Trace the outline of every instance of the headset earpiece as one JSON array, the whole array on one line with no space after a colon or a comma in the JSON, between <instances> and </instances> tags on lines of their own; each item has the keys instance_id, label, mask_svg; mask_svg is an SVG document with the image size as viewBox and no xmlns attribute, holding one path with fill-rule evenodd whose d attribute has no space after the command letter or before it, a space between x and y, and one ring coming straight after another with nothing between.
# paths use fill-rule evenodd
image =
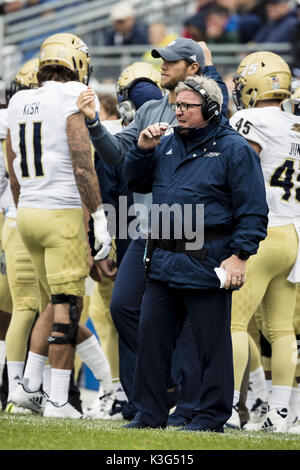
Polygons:
<instances>
[{"instance_id":1,"label":"headset earpiece","mask_svg":"<svg viewBox=\"0 0 300 470\"><path fill-rule=\"evenodd\" d=\"M204 100L202 108L202 112L203 118L207 121L208 121L214 118L219 120L220 114L220 107L219 103L211 99L209 95L205 89L200 84L195 81L197 80L186 80L184 83L193 90L200 94Z\"/></svg>"},{"instance_id":2,"label":"headset earpiece","mask_svg":"<svg viewBox=\"0 0 300 470\"><path fill-rule=\"evenodd\" d=\"M203 117L206 121L210 120L214 118L216 119L219 118L220 114L220 109L219 105L216 101L210 100L210 97L208 102L207 100L202 108L202 113Z\"/></svg>"}]
</instances>

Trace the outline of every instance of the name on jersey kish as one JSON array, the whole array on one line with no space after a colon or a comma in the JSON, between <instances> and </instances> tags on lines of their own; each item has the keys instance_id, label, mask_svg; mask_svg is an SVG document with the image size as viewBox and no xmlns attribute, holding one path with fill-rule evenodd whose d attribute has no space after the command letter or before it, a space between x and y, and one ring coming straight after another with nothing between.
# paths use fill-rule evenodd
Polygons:
<instances>
[{"instance_id":1,"label":"name on jersey kish","mask_svg":"<svg viewBox=\"0 0 300 470\"><path fill-rule=\"evenodd\" d=\"M293 142L292 141L290 150L289 155L298 156L300 156L300 144L295 142Z\"/></svg>"},{"instance_id":2,"label":"name on jersey kish","mask_svg":"<svg viewBox=\"0 0 300 470\"><path fill-rule=\"evenodd\" d=\"M24 107L23 111L23 115L35 115L39 113L39 110L40 102L32 102L34 103L25 104Z\"/></svg>"}]
</instances>

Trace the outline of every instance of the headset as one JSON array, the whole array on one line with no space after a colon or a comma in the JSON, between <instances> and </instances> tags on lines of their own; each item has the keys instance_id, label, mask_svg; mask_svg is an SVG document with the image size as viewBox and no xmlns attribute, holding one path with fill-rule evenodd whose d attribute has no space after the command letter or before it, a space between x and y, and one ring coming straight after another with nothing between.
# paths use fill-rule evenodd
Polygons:
<instances>
[{"instance_id":1,"label":"headset","mask_svg":"<svg viewBox=\"0 0 300 470\"><path fill-rule=\"evenodd\" d=\"M137 110L135 105L133 101L129 97L129 92L132 87L139 82L148 82L157 86L157 84L152 80L146 77L138 77L130 82L124 87L121 89L117 85L117 97L119 101L118 104L118 109L121 119L123 125L128 125L134 120L135 114Z\"/></svg>"},{"instance_id":2,"label":"headset","mask_svg":"<svg viewBox=\"0 0 300 470\"><path fill-rule=\"evenodd\" d=\"M185 81L183 83L201 95L204 101L202 108L202 115L205 121L209 121L213 119L216 120L219 126L234 132L240 135L238 131L232 127L221 124L220 119L221 115L221 111L219 103L211 99L207 91L195 80L190 79ZM168 126L174 128L174 131L181 133L183 133L188 130L198 129L207 126L204 124L200 126L195 126L187 128L187 127L182 128L182 127L177 125L173 126Z\"/></svg>"},{"instance_id":3,"label":"headset","mask_svg":"<svg viewBox=\"0 0 300 470\"><path fill-rule=\"evenodd\" d=\"M128 100L121 102L118 103L118 109L121 119L122 124L126 126L134 120L134 117L136 112L136 108L134 104L131 100L128 99Z\"/></svg>"},{"instance_id":4,"label":"headset","mask_svg":"<svg viewBox=\"0 0 300 470\"><path fill-rule=\"evenodd\" d=\"M205 121L209 121L213 119L219 119L221 114L220 110L220 106L218 102L212 100L207 91L195 80L188 79L183 83L201 95L204 101L202 108L202 114Z\"/></svg>"}]
</instances>

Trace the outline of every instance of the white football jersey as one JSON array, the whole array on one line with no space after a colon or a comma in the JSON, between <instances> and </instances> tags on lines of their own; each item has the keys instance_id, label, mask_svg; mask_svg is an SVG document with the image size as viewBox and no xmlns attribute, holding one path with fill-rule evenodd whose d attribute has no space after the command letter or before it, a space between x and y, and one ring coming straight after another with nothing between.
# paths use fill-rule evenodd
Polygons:
<instances>
[{"instance_id":1,"label":"white football jersey","mask_svg":"<svg viewBox=\"0 0 300 470\"><path fill-rule=\"evenodd\" d=\"M19 91L11 98L8 109L8 125L10 130L13 150L16 155L14 162L14 169L20 185L19 207L27 207L47 209L72 208L81 207L81 199L76 184L69 149L66 129L67 117L79 111L76 104L79 94L86 89L86 85L78 82L70 82L64 83L53 81L47 81L41 88Z\"/></svg>"},{"instance_id":2,"label":"white football jersey","mask_svg":"<svg viewBox=\"0 0 300 470\"><path fill-rule=\"evenodd\" d=\"M265 180L267 200L269 208L269 226L284 225L300 219L300 117L293 114L281 111L279 107L274 106L262 108L253 108L237 111L230 119L230 124L248 140L259 144L262 149L259 155Z\"/></svg>"}]
</instances>

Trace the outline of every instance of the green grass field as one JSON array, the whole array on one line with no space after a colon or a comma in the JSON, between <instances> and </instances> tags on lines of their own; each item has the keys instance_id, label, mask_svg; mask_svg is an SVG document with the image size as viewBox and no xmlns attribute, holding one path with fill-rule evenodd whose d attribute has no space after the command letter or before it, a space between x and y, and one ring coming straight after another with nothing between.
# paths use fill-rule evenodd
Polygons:
<instances>
[{"instance_id":1,"label":"green grass field","mask_svg":"<svg viewBox=\"0 0 300 470\"><path fill-rule=\"evenodd\" d=\"M228 430L223 434L184 432L180 432L175 428L168 428L164 430L132 430L123 428L125 421L116 421L110 422L106 421L86 419L82 420L50 419L35 415L9 415L0 411L0 450L117 450L130 450L134 451L151 450L293 450L300 450L300 435L240 431Z\"/></svg>"}]
</instances>

